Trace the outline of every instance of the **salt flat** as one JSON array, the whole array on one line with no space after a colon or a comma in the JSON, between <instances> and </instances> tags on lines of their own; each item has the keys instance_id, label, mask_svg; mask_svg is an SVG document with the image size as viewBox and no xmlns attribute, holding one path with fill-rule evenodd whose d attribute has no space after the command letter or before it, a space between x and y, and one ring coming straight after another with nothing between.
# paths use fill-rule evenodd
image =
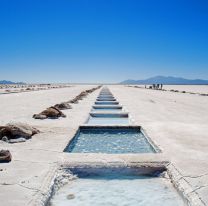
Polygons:
<instances>
[{"instance_id":1,"label":"salt flat","mask_svg":"<svg viewBox=\"0 0 208 206\"><path fill-rule=\"evenodd\" d=\"M54 120L50 119L44 120L36 120L32 118L33 113L38 113L48 107L61 102L72 99L82 91L94 87L93 85L78 85L73 87L60 89L56 89L23 93L0 95L0 104L2 108L0 112L0 125L3 125L11 121L17 121L29 123L39 129L41 133L24 143L15 144L11 144L0 142L0 149L8 149L12 152L13 159L11 163L0 164L0 191L0 206L33 205L32 201L36 193L38 193L47 180L47 176L56 164L61 158L62 151L68 142L70 137L72 136L80 124L84 123L88 116L92 104L95 100L98 94L98 90L89 95L78 104L73 104L73 109L64 111L67 117Z\"/></svg>"},{"instance_id":2,"label":"salt flat","mask_svg":"<svg viewBox=\"0 0 208 206\"><path fill-rule=\"evenodd\" d=\"M49 119L45 120L36 120L32 118L33 113L38 113L44 109L57 103L71 99L84 90L94 87L93 85L77 85L73 87L39 91L24 93L0 95L0 104L2 109L0 112L0 126L12 121L18 121L28 123L38 128L42 132L24 143L14 144L0 143L0 147L11 151L13 158L12 163L0 164L0 197L1 205L6 206L33 205L33 200L38 192L44 191L44 185L46 184L48 175L53 169L63 158L63 150L67 144L70 138L72 138L79 125L83 123L87 118L91 108L99 92L99 89L89 95L77 104L73 104L73 109L64 111L67 117L54 120ZM208 149L208 129L207 125L208 121L208 97L188 94L128 87L120 85L110 85L109 88L112 92L117 100L127 109L137 125L141 125L154 142L158 145L164 154L184 177L193 189L190 193L195 190L204 203L204 205L208 205ZM104 163L106 160L102 154L97 155L98 159L92 159L90 155L84 154L82 160L96 161L100 158ZM134 155L128 155L129 159L135 160ZM114 158L115 162L120 159Z\"/></svg>"},{"instance_id":3,"label":"salt flat","mask_svg":"<svg viewBox=\"0 0 208 206\"><path fill-rule=\"evenodd\" d=\"M164 85L163 88L169 90L173 89L176 90L189 92L202 93L207 93L208 95L208 85Z\"/></svg>"},{"instance_id":4,"label":"salt flat","mask_svg":"<svg viewBox=\"0 0 208 206\"><path fill-rule=\"evenodd\" d=\"M161 148L164 155L168 157L180 173L184 176L187 181L199 195L199 197L203 200L204 204L208 205L208 148L208 97L189 94L176 93L167 91L152 90L121 86L109 86L109 88L116 97L128 110L137 124L142 126L155 143ZM184 87L180 88L184 90ZM197 85L195 91L198 87Z\"/></svg>"}]
</instances>

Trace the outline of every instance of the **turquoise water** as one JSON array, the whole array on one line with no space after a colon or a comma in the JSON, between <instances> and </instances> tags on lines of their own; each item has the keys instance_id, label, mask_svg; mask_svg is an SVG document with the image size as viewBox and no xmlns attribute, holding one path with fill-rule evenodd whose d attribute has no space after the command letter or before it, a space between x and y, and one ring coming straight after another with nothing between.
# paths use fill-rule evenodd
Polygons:
<instances>
[{"instance_id":1,"label":"turquoise water","mask_svg":"<svg viewBox=\"0 0 208 206\"><path fill-rule=\"evenodd\" d=\"M97 104L102 105L100 104L105 105L115 105L119 103L115 101L96 101L95 104L99 105Z\"/></svg>"},{"instance_id":2,"label":"turquoise water","mask_svg":"<svg viewBox=\"0 0 208 206\"><path fill-rule=\"evenodd\" d=\"M105 176L89 176L75 179L69 184L62 187L52 199L51 202L53 206L119 206L183 206L185 205L183 201L169 181L163 178L142 176L118 175L109 175Z\"/></svg>"},{"instance_id":3,"label":"turquoise water","mask_svg":"<svg viewBox=\"0 0 208 206\"><path fill-rule=\"evenodd\" d=\"M109 128L83 128L75 137L66 149L65 152L80 153L107 153L111 154L128 153L155 153L154 149L149 143L145 137L141 132L136 129L132 128L122 128L124 129L116 128L111 129Z\"/></svg>"},{"instance_id":4,"label":"turquoise water","mask_svg":"<svg viewBox=\"0 0 208 206\"><path fill-rule=\"evenodd\" d=\"M97 98L97 101L116 101L116 99L110 98Z\"/></svg>"}]
</instances>

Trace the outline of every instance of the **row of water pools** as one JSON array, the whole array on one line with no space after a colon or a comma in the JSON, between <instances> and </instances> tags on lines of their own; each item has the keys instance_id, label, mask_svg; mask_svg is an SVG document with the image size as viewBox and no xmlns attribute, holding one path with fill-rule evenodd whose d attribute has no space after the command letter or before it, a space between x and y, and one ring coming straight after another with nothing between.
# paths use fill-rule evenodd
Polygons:
<instances>
[{"instance_id":1,"label":"row of water pools","mask_svg":"<svg viewBox=\"0 0 208 206\"><path fill-rule=\"evenodd\" d=\"M120 168L114 169L106 167L100 168L90 168L88 164L88 168L82 167L69 167L70 171L74 176L73 180L68 184L59 189L50 201L50 205L59 206L145 206L181 206L186 204L183 199L167 178L162 178L156 170L143 171L126 168ZM139 155L160 153L160 151L144 133L139 126L132 125L129 119L129 114L123 110L123 108L108 89L105 86L101 91L94 104L87 120L84 125L81 126L76 134L66 147L65 152L70 153L87 155L87 153L93 154L97 153L111 155L122 155L137 154Z\"/></svg>"}]
</instances>

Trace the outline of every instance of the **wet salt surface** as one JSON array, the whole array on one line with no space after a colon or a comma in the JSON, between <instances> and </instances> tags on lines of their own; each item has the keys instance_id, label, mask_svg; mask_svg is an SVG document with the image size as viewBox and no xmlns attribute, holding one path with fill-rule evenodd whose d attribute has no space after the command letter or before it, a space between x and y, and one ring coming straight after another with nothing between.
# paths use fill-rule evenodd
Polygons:
<instances>
[{"instance_id":1,"label":"wet salt surface","mask_svg":"<svg viewBox=\"0 0 208 206\"><path fill-rule=\"evenodd\" d=\"M142 206L184 206L185 204L182 199L177 192L170 182L163 178L140 176L128 176L120 175L116 177L109 175L107 176L95 176L80 178L74 180L68 185L66 185L59 190L56 195L52 198L51 202L53 206L70 206L68 205L77 206Z\"/></svg>"},{"instance_id":2,"label":"wet salt surface","mask_svg":"<svg viewBox=\"0 0 208 206\"><path fill-rule=\"evenodd\" d=\"M118 105L118 102L114 101L96 101L95 104L98 105Z\"/></svg>"},{"instance_id":3,"label":"wet salt surface","mask_svg":"<svg viewBox=\"0 0 208 206\"><path fill-rule=\"evenodd\" d=\"M117 124L115 125L122 124L129 124L129 118L125 117L91 117L91 115L87 123L88 124L99 124L104 125Z\"/></svg>"},{"instance_id":4,"label":"wet salt surface","mask_svg":"<svg viewBox=\"0 0 208 206\"><path fill-rule=\"evenodd\" d=\"M81 129L81 130L69 145L66 150L66 152L79 153L112 153L116 154L123 153L154 153L155 151L154 149L149 143L145 137L141 132L137 130L132 128L120 129L115 128L113 129L107 129L100 128L96 129Z\"/></svg>"}]
</instances>

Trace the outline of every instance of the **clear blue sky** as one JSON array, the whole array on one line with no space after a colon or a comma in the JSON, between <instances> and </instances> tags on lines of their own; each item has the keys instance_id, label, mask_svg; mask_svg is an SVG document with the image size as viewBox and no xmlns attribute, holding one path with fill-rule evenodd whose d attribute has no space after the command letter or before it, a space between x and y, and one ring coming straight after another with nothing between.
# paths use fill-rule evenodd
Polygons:
<instances>
[{"instance_id":1,"label":"clear blue sky","mask_svg":"<svg viewBox=\"0 0 208 206\"><path fill-rule=\"evenodd\" d=\"M165 75L180 76L188 78L199 78L208 79L208 0L202 0L114 0L0 0L0 79L30 82L118 82L127 79L141 79L157 75Z\"/></svg>"}]
</instances>

